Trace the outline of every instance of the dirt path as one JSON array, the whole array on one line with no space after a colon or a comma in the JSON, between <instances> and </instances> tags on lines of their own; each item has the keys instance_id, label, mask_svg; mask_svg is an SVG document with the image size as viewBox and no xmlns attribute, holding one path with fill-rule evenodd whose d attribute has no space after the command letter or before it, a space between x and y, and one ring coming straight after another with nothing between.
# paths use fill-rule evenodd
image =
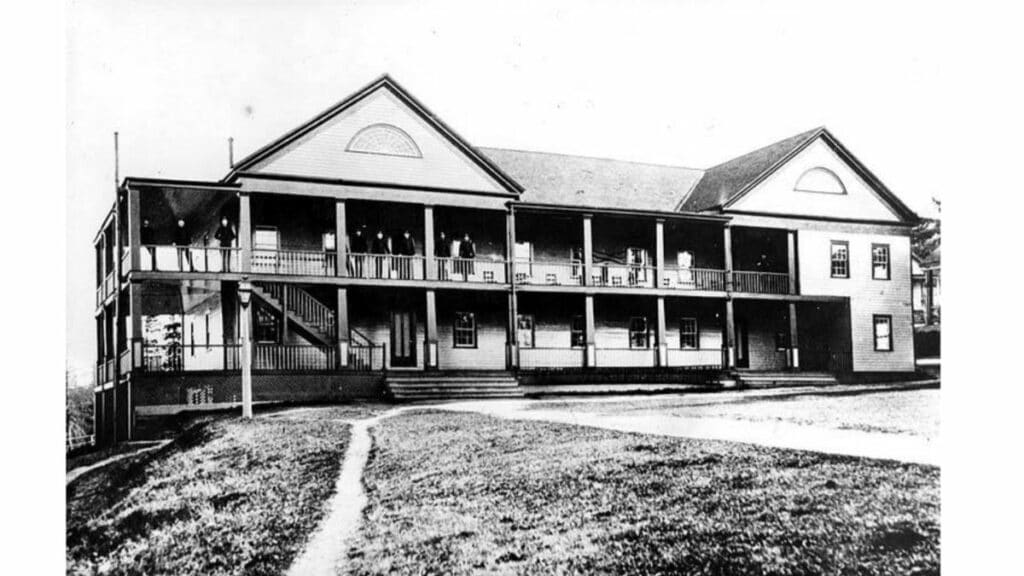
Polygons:
<instances>
[{"instance_id":1,"label":"dirt path","mask_svg":"<svg viewBox=\"0 0 1024 576\"><path fill-rule=\"evenodd\" d=\"M335 492L328 504L328 514L320 524L301 554L293 563L288 572L289 576L332 576L338 573L348 547L347 542L358 529L367 500L361 479L372 445L370 428L383 419L403 411L405 407L394 409L377 416L351 422L350 440L343 459L341 469L336 482Z\"/></svg>"}]
</instances>

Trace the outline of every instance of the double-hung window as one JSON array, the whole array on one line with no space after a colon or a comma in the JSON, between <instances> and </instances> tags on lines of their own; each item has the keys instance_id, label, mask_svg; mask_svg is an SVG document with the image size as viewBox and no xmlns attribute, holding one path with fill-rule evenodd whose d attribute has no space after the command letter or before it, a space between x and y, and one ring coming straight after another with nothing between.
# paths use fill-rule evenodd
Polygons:
<instances>
[{"instance_id":1,"label":"double-hung window","mask_svg":"<svg viewBox=\"0 0 1024 576\"><path fill-rule=\"evenodd\" d=\"M874 350L879 351L893 351L892 330L892 317L889 315L873 315Z\"/></svg>"},{"instance_id":2,"label":"double-hung window","mask_svg":"<svg viewBox=\"0 0 1024 576\"><path fill-rule=\"evenodd\" d=\"M456 312L453 329L453 343L455 348L477 348L477 326L475 320L475 314L472 312Z\"/></svg>"},{"instance_id":3,"label":"double-hung window","mask_svg":"<svg viewBox=\"0 0 1024 576\"><path fill-rule=\"evenodd\" d=\"M571 320L570 332L571 338L571 347L575 348L578 347L582 348L586 346L585 321L583 315L574 315Z\"/></svg>"},{"instance_id":4,"label":"double-hung window","mask_svg":"<svg viewBox=\"0 0 1024 576\"><path fill-rule=\"evenodd\" d=\"M890 255L890 248L888 244L872 244L872 278L878 280L891 280Z\"/></svg>"},{"instance_id":5,"label":"double-hung window","mask_svg":"<svg viewBox=\"0 0 1024 576\"><path fill-rule=\"evenodd\" d=\"M696 318L684 318L680 319L680 348L685 349L694 349L698 348L698 326Z\"/></svg>"},{"instance_id":6,"label":"double-hung window","mask_svg":"<svg viewBox=\"0 0 1024 576\"><path fill-rule=\"evenodd\" d=\"M630 348L649 348L649 329L646 317L631 317L629 324L629 342Z\"/></svg>"},{"instance_id":7,"label":"double-hung window","mask_svg":"<svg viewBox=\"0 0 1024 576\"><path fill-rule=\"evenodd\" d=\"M831 241L831 278L849 278L849 245L847 241Z\"/></svg>"}]
</instances>

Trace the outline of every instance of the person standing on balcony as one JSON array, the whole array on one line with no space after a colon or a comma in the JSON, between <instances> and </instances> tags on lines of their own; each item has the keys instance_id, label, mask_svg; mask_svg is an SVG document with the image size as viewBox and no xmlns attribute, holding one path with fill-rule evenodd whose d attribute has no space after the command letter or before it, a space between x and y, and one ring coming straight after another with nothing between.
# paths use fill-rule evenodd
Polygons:
<instances>
[{"instance_id":1,"label":"person standing on balcony","mask_svg":"<svg viewBox=\"0 0 1024 576\"><path fill-rule=\"evenodd\" d=\"M215 233L215 237L219 242L222 261L222 272L231 272L231 257L234 240L237 236L236 230L227 217L222 217L220 225Z\"/></svg>"},{"instance_id":2,"label":"person standing on balcony","mask_svg":"<svg viewBox=\"0 0 1024 576\"><path fill-rule=\"evenodd\" d=\"M140 231L140 242L145 248L150 260L148 268L144 263L143 265L143 269L156 270L156 252L155 241L153 235L153 231L149 219L144 219Z\"/></svg>"},{"instance_id":3,"label":"person standing on balcony","mask_svg":"<svg viewBox=\"0 0 1024 576\"><path fill-rule=\"evenodd\" d=\"M349 274L355 277L364 277L364 271L365 255L368 250L366 235L364 234L365 226L360 226L355 231L350 241L350 248L348 260L349 262Z\"/></svg>"},{"instance_id":4,"label":"person standing on balcony","mask_svg":"<svg viewBox=\"0 0 1024 576\"><path fill-rule=\"evenodd\" d=\"M476 256L475 245L468 232L463 234L463 238L459 245L460 272L466 279L475 273L475 268L473 260Z\"/></svg>"},{"instance_id":5,"label":"person standing on balcony","mask_svg":"<svg viewBox=\"0 0 1024 576\"><path fill-rule=\"evenodd\" d=\"M404 257L399 259L399 277L403 279L408 279L412 277L412 258L416 253L416 246L415 241L411 234L410 230L405 229L401 237L399 238L396 253Z\"/></svg>"},{"instance_id":6,"label":"person standing on balcony","mask_svg":"<svg viewBox=\"0 0 1024 576\"><path fill-rule=\"evenodd\" d=\"M448 279L449 273L450 259L452 255L452 243L444 231L440 231L439 235L434 248L434 256L436 257L438 266L438 278L443 281Z\"/></svg>"},{"instance_id":7,"label":"person standing on balcony","mask_svg":"<svg viewBox=\"0 0 1024 576\"><path fill-rule=\"evenodd\" d=\"M190 249L191 240L191 236L188 230L184 219L178 218L174 238L174 244L178 249L178 263L179 271L185 271L185 265L187 262L188 271L194 271Z\"/></svg>"},{"instance_id":8,"label":"person standing on balcony","mask_svg":"<svg viewBox=\"0 0 1024 576\"><path fill-rule=\"evenodd\" d=\"M370 251L373 256L375 271L375 278L385 278L384 272L387 268L385 266L386 255L390 253L388 242L382 230L378 229L374 238L371 243Z\"/></svg>"}]
</instances>

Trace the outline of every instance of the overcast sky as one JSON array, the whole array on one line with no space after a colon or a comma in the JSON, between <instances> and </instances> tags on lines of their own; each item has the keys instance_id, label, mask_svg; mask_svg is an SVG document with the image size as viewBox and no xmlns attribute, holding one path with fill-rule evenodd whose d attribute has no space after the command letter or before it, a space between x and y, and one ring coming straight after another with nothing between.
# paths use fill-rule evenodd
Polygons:
<instances>
[{"instance_id":1,"label":"overcast sky","mask_svg":"<svg viewBox=\"0 0 1024 576\"><path fill-rule=\"evenodd\" d=\"M272 140L382 74L390 74L472 144L611 157L703 168L815 126L825 125L901 198L922 214L931 214L930 197L942 197L948 185L943 167L956 166L960 158L940 132L950 111L963 104L953 100L951 66L958 56L948 31L950 14L932 9L933 3L734 2L723 8L718 2L542 3L513 2L507 10L484 2L448 5L420 2L202 1L72 1L68 15L67 321L69 366L87 379L95 358L93 311L94 267L91 241L114 195L112 131L121 132L121 175L215 180L227 172L227 136L235 136L237 158Z\"/></svg>"}]
</instances>

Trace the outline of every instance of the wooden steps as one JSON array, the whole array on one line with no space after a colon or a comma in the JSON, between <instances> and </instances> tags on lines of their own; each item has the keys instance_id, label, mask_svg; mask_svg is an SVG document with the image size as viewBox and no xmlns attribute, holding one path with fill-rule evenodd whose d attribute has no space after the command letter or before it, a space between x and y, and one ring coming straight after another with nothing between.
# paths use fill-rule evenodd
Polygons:
<instances>
[{"instance_id":1,"label":"wooden steps","mask_svg":"<svg viewBox=\"0 0 1024 576\"><path fill-rule=\"evenodd\" d=\"M398 372L390 372L385 379L385 384L389 393L396 401L433 401L457 399L499 399L522 398L523 394L514 375L504 371L460 371L431 373L415 372L406 373Z\"/></svg>"},{"instance_id":2,"label":"wooden steps","mask_svg":"<svg viewBox=\"0 0 1024 576\"><path fill-rule=\"evenodd\" d=\"M826 372L755 372L737 371L734 375L739 386L747 388L761 388L795 386L820 386L837 385L838 381L834 374Z\"/></svg>"}]
</instances>

